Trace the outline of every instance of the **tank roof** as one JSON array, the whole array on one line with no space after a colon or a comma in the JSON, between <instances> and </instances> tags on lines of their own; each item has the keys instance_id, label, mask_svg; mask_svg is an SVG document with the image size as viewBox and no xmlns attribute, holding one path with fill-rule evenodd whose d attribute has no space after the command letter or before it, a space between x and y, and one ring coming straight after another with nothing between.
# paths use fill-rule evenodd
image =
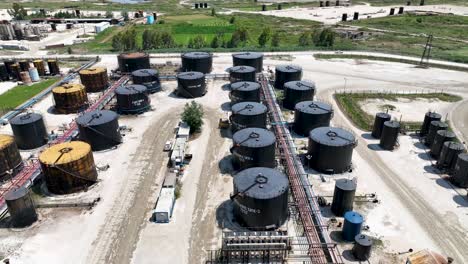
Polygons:
<instances>
[{"instance_id":1,"label":"tank roof","mask_svg":"<svg viewBox=\"0 0 468 264\"><path fill-rule=\"evenodd\" d=\"M52 90L54 94L55 93L72 93L84 90L86 88L81 84L65 84L61 86L59 86L57 87Z\"/></svg>"},{"instance_id":2,"label":"tank roof","mask_svg":"<svg viewBox=\"0 0 468 264\"><path fill-rule=\"evenodd\" d=\"M148 55L147 53L141 52L130 52L128 53L122 53L118 55L119 57L127 59L131 59L138 58L147 57Z\"/></svg>"},{"instance_id":3,"label":"tank roof","mask_svg":"<svg viewBox=\"0 0 468 264\"><path fill-rule=\"evenodd\" d=\"M23 125L32 123L37 121L42 120L43 116L37 113L25 113L16 116L8 122L13 125Z\"/></svg>"},{"instance_id":4,"label":"tank roof","mask_svg":"<svg viewBox=\"0 0 468 264\"><path fill-rule=\"evenodd\" d=\"M112 111L108 110L98 110L94 111L88 112L82 115L77 118L77 123L83 126L95 126L107 123L112 121L118 118L118 114Z\"/></svg>"},{"instance_id":5,"label":"tank roof","mask_svg":"<svg viewBox=\"0 0 468 264\"><path fill-rule=\"evenodd\" d=\"M340 179L336 180L335 186L342 190L350 191L355 190L356 190L356 184L353 180L345 179Z\"/></svg>"},{"instance_id":6,"label":"tank roof","mask_svg":"<svg viewBox=\"0 0 468 264\"><path fill-rule=\"evenodd\" d=\"M196 59L209 58L213 55L207 52L187 52L182 54L182 58Z\"/></svg>"},{"instance_id":7,"label":"tank roof","mask_svg":"<svg viewBox=\"0 0 468 264\"><path fill-rule=\"evenodd\" d=\"M391 119L391 115L387 113L384 112L380 112L376 114L376 118L377 117L384 119Z\"/></svg>"},{"instance_id":8,"label":"tank roof","mask_svg":"<svg viewBox=\"0 0 468 264\"><path fill-rule=\"evenodd\" d=\"M338 147L336 146L346 146L351 144L355 144L355 139L354 135L350 132L341 128L329 127L320 127L312 130L309 137L316 142L325 145Z\"/></svg>"},{"instance_id":9,"label":"tank roof","mask_svg":"<svg viewBox=\"0 0 468 264\"><path fill-rule=\"evenodd\" d=\"M190 71L192 72L183 72L178 74L177 77L178 79L193 80L203 78L206 76L202 73L200 72L196 72Z\"/></svg>"},{"instance_id":10,"label":"tank roof","mask_svg":"<svg viewBox=\"0 0 468 264\"><path fill-rule=\"evenodd\" d=\"M139 94L144 93L147 91L147 87L143 85L133 84L134 85L130 85L122 86L118 87L115 91L116 94L126 95L135 94Z\"/></svg>"},{"instance_id":11,"label":"tank roof","mask_svg":"<svg viewBox=\"0 0 468 264\"><path fill-rule=\"evenodd\" d=\"M97 67L95 68L84 69L80 71L79 70L79 74L84 75L92 75L96 74L107 73L107 69L102 67Z\"/></svg>"},{"instance_id":12,"label":"tank roof","mask_svg":"<svg viewBox=\"0 0 468 264\"><path fill-rule=\"evenodd\" d=\"M425 115L432 118L441 119L442 117L441 115L435 112L427 112Z\"/></svg>"},{"instance_id":13,"label":"tank roof","mask_svg":"<svg viewBox=\"0 0 468 264\"><path fill-rule=\"evenodd\" d=\"M349 222L353 223L354 224L359 224L363 222L363 218L362 215L354 211L349 211L344 214L344 218Z\"/></svg>"},{"instance_id":14,"label":"tank roof","mask_svg":"<svg viewBox=\"0 0 468 264\"><path fill-rule=\"evenodd\" d=\"M255 72L257 70L254 67L241 65L242 66L235 66L228 69L228 72L245 73Z\"/></svg>"},{"instance_id":15,"label":"tank roof","mask_svg":"<svg viewBox=\"0 0 468 264\"><path fill-rule=\"evenodd\" d=\"M441 130L437 131L437 133L438 134L445 137L450 138L455 138L456 136L453 132L446 130Z\"/></svg>"},{"instance_id":16,"label":"tank roof","mask_svg":"<svg viewBox=\"0 0 468 264\"><path fill-rule=\"evenodd\" d=\"M458 150L463 150L465 149L464 145L458 142L448 141L443 143L445 144L443 145L446 145L449 149Z\"/></svg>"},{"instance_id":17,"label":"tank roof","mask_svg":"<svg viewBox=\"0 0 468 264\"><path fill-rule=\"evenodd\" d=\"M359 244L359 245L366 246L372 246L373 243L371 238L368 236L363 234L359 234L355 236L355 242Z\"/></svg>"},{"instance_id":18,"label":"tank roof","mask_svg":"<svg viewBox=\"0 0 468 264\"><path fill-rule=\"evenodd\" d=\"M276 65L276 70L279 71L284 72L288 72L292 73L293 72L297 72L302 71L302 67L295 65L278 65L277 67Z\"/></svg>"},{"instance_id":19,"label":"tank roof","mask_svg":"<svg viewBox=\"0 0 468 264\"><path fill-rule=\"evenodd\" d=\"M28 188L27 188L23 186L18 188L13 189L6 194L5 196L5 200L10 201L16 200L21 198L25 196L28 192Z\"/></svg>"},{"instance_id":20,"label":"tank roof","mask_svg":"<svg viewBox=\"0 0 468 264\"><path fill-rule=\"evenodd\" d=\"M310 114L325 114L333 111L333 110L332 106L326 103L315 101L303 101L301 102L300 102L295 105L295 109L301 112L307 113Z\"/></svg>"},{"instance_id":21,"label":"tank roof","mask_svg":"<svg viewBox=\"0 0 468 264\"><path fill-rule=\"evenodd\" d=\"M398 128L400 127L400 123L397 121L385 121L384 124L384 126L394 128Z\"/></svg>"},{"instance_id":22,"label":"tank roof","mask_svg":"<svg viewBox=\"0 0 468 264\"><path fill-rule=\"evenodd\" d=\"M263 167L255 167L253 168L245 169L238 173L234 176L233 183L237 190L247 196L258 199L269 199L274 198L284 193L288 188L289 184L287 176L283 173L275 169Z\"/></svg>"},{"instance_id":23,"label":"tank roof","mask_svg":"<svg viewBox=\"0 0 468 264\"><path fill-rule=\"evenodd\" d=\"M242 146L249 147L262 147L269 146L275 143L276 139L274 133L268 130L260 128L245 128L234 133L233 137L234 144L238 144Z\"/></svg>"},{"instance_id":24,"label":"tank roof","mask_svg":"<svg viewBox=\"0 0 468 264\"><path fill-rule=\"evenodd\" d=\"M143 76L141 77L148 76L153 76L158 74L158 71L154 69L140 69L135 71L134 72L133 70L132 75L137 76Z\"/></svg>"},{"instance_id":25,"label":"tank roof","mask_svg":"<svg viewBox=\"0 0 468 264\"><path fill-rule=\"evenodd\" d=\"M42 152L39 156L39 160L43 163L49 165L54 165L66 164L70 162L76 161L88 155L91 151L91 146L87 143L80 141L70 141L72 142L67 142L54 145L48 148Z\"/></svg>"},{"instance_id":26,"label":"tank roof","mask_svg":"<svg viewBox=\"0 0 468 264\"><path fill-rule=\"evenodd\" d=\"M233 57L243 59L254 59L261 58L263 57L263 53L255 52L243 52L239 53L236 53L232 55Z\"/></svg>"},{"instance_id":27,"label":"tank roof","mask_svg":"<svg viewBox=\"0 0 468 264\"><path fill-rule=\"evenodd\" d=\"M37 59L35 60L32 61L38 63L40 62L43 62L43 60L41 59Z\"/></svg>"},{"instance_id":28,"label":"tank roof","mask_svg":"<svg viewBox=\"0 0 468 264\"><path fill-rule=\"evenodd\" d=\"M242 82L237 82L233 83L230 85L232 90L241 91L251 91L260 89L260 84L255 82L250 82L244 81Z\"/></svg>"},{"instance_id":29,"label":"tank roof","mask_svg":"<svg viewBox=\"0 0 468 264\"><path fill-rule=\"evenodd\" d=\"M231 108L233 114L248 115L255 115L262 114L267 112L267 107L264 105L260 103L256 102L239 102L241 103L234 104Z\"/></svg>"},{"instance_id":30,"label":"tank roof","mask_svg":"<svg viewBox=\"0 0 468 264\"><path fill-rule=\"evenodd\" d=\"M9 135L4 134L0 134L0 150L3 149L8 146L15 142L14 137Z\"/></svg>"},{"instance_id":31,"label":"tank roof","mask_svg":"<svg viewBox=\"0 0 468 264\"><path fill-rule=\"evenodd\" d=\"M442 121L438 120L434 120L429 123L433 126L441 127L446 128L448 128L448 124Z\"/></svg>"},{"instance_id":32,"label":"tank roof","mask_svg":"<svg viewBox=\"0 0 468 264\"><path fill-rule=\"evenodd\" d=\"M458 159L465 161L463 162L468 162L468 153L462 153L458 155Z\"/></svg>"},{"instance_id":33,"label":"tank roof","mask_svg":"<svg viewBox=\"0 0 468 264\"><path fill-rule=\"evenodd\" d=\"M307 90L315 90L316 88L315 82L309 81L304 81L300 80L302 81L294 81L286 82L284 85L284 87L288 89L304 91Z\"/></svg>"}]
</instances>

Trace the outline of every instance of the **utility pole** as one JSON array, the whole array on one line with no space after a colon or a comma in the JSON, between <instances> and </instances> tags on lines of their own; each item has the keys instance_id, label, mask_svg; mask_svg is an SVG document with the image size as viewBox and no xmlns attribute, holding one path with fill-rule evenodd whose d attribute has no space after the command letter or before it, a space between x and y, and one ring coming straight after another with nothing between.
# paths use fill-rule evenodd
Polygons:
<instances>
[{"instance_id":1,"label":"utility pole","mask_svg":"<svg viewBox=\"0 0 468 264\"><path fill-rule=\"evenodd\" d=\"M420 63L420 67L424 67L425 68L429 67L429 61L431 54L432 47L433 35L432 34L427 37L427 39L426 44L422 55Z\"/></svg>"}]
</instances>

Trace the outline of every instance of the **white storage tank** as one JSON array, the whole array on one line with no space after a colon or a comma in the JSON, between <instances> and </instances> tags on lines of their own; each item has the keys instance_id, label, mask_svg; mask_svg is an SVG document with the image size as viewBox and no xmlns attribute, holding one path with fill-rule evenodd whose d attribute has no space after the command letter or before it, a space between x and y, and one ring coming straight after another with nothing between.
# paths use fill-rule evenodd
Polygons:
<instances>
[{"instance_id":1,"label":"white storage tank","mask_svg":"<svg viewBox=\"0 0 468 264\"><path fill-rule=\"evenodd\" d=\"M98 34L100 33L109 27L110 27L110 23L108 22L102 22L96 25L95 26L95 33Z\"/></svg>"},{"instance_id":2,"label":"white storage tank","mask_svg":"<svg viewBox=\"0 0 468 264\"><path fill-rule=\"evenodd\" d=\"M159 223L167 223L169 222L172 215L174 205L175 201L175 188L162 188L157 202L156 208L153 210L153 214L152 214L154 222Z\"/></svg>"}]
</instances>

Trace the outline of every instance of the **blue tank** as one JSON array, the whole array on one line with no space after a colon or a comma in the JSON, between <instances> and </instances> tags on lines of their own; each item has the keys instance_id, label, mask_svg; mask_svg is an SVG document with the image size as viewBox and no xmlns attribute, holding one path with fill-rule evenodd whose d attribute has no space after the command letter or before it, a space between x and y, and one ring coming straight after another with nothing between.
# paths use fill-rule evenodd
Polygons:
<instances>
[{"instance_id":1,"label":"blue tank","mask_svg":"<svg viewBox=\"0 0 468 264\"><path fill-rule=\"evenodd\" d=\"M346 241L354 241L356 235L360 234L362 229L363 219L362 215L354 211L349 211L345 213L344 218L344 223L342 231L342 238Z\"/></svg>"},{"instance_id":2,"label":"blue tank","mask_svg":"<svg viewBox=\"0 0 468 264\"><path fill-rule=\"evenodd\" d=\"M37 68L29 68L29 74L31 78L31 79L33 82L37 82L40 81L39 73L38 72Z\"/></svg>"},{"instance_id":3,"label":"blue tank","mask_svg":"<svg viewBox=\"0 0 468 264\"><path fill-rule=\"evenodd\" d=\"M149 15L145 18L147 18L147 24L154 24L154 16L153 15Z\"/></svg>"}]
</instances>

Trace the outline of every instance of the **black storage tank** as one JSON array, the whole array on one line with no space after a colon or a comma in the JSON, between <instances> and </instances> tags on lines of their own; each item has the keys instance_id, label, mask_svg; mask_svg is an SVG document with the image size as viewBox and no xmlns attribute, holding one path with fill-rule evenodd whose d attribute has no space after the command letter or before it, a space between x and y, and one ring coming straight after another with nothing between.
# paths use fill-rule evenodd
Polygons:
<instances>
[{"instance_id":1,"label":"black storage tank","mask_svg":"<svg viewBox=\"0 0 468 264\"><path fill-rule=\"evenodd\" d=\"M5 64L0 64L0 81L8 81L9 79L9 75L6 67Z\"/></svg>"},{"instance_id":2,"label":"black storage tank","mask_svg":"<svg viewBox=\"0 0 468 264\"><path fill-rule=\"evenodd\" d=\"M148 90L148 92L153 93L158 91L161 89L161 85L158 71L154 69L141 69L132 72L132 79L134 84L137 84L146 86Z\"/></svg>"},{"instance_id":3,"label":"black storage tank","mask_svg":"<svg viewBox=\"0 0 468 264\"><path fill-rule=\"evenodd\" d=\"M48 140L48 135L42 115L35 113L24 113L17 116L10 120L10 124L14 135L16 143L19 149L29 150L30 149L34 149L42 146L46 144Z\"/></svg>"},{"instance_id":4,"label":"black storage tank","mask_svg":"<svg viewBox=\"0 0 468 264\"><path fill-rule=\"evenodd\" d=\"M253 102L260 102L260 89L261 87L259 83L253 82L235 82L237 83L233 83L229 86L231 87L231 91L229 95L230 101L231 99L231 104L235 104L240 102L244 102L248 101Z\"/></svg>"},{"instance_id":5,"label":"black storage tank","mask_svg":"<svg viewBox=\"0 0 468 264\"><path fill-rule=\"evenodd\" d=\"M431 121L429 127L427 135L425 139L424 138L424 142L426 146L431 147L432 145L437 132L437 131L442 130L446 130L448 129L448 125L445 123L441 121Z\"/></svg>"},{"instance_id":6,"label":"black storage tank","mask_svg":"<svg viewBox=\"0 0 468 264\"><path fill-rule=\"evenodd\" d=\"M445 130L439 130L441 131L437 131L434 141L431 147L430 154L434 158L438 159L443 146L444 142L450 141L454 141L456 139L456 135L452 132Z\"/></svg>"},{"instance_id":7,"label":"black storage tank","mask_svg":"<svg viewBox=\"0 0 468 264\"><path fill-rule=\"evenodd\" d=\"M184 97L189 98L193 98L200 97L206 94L206 84L205 75L200 72L184 72L177 75L178 84L177 91L178 95Z\"/></svg>"},{"instance_id":8,"label":"black storage tank","mask_svg":"<svg viewBox=\"0 0 468 264\"><path fill-rule=\"evenodd\" d=\"M466 153L461 153L463 154L459 154L456 162L455 169L452 179L453 183L459 187L464 188L468 188L468 154Z\"/></svg>"},{"instance_id":9,"label":"black storage tank","mask_svg":"<svg viewBox=\"0 0 468 264\"><path fill-rule=\"evenodd\" d=\"M254 52L244 52L242 53L237 53L232 55L233 59L233 66L242 66L242 65L246 66L250 66L255 68L257 73L263 71L263 55L262 53Z\"/></svg>"},{"instance_id":10,"label":"black storage tank","mask_svg":"<svg viewBox=\"0 0 468 264\"><path fill-rule=\"evenodd\" d=\"M283 173L275 169L263 167L254 167L242 171L236 174L233 180L234 190L232 198L234 203L234 216L240 224L250 229L257 230L264 230L275 229L281 226L286 220L288 216L288 192L289 184L287 176Z\"/></svg>"},{"instance_id":11,"label":"black storage tank","mask_svg":"<svg viewBox=\"0 0 468 264\"><path fill-rule=\"evenodd\" d=\"M213 58L212 54L205 52L186 52L188 53L183 53L181 57L182 62L182 66L181 70L184 72L200 72L206 74L211 72L212 70L212 62Z\"/></svg>"},{"instance_id":12,"label":"black storage tank","mask_svg":"<svg viewBox=\"0 0 468 264\"><path fill-rule=\"evenodd\" d=\"M255 102L243 102L233 105L231 109L232 113L230 117L231 128L233 132L246 128L254 127L261 128L266 128L267 122L267 107L261 103Z\"/></svg>"},{"instance_id":13,"label":"black storage tank","mask_svg":"<svg viewBox=\"0 0 468 264\"><path fill-rule=\"evenodd\" d=\"M230 82L232 83L244 81L253 82L257 81L256 80L256 70L254 67L248 66L235 66L228 69Z\"/></svg>"},{"instance_id":14,"label":"black storage tank","mask_svg":"<svg viewBox=\"0 0 468 264\"><path fill-rule=\"evenodd\" d=\"M136 114L141 113L147 111L150 107L150 100L147 92L147 88L142 85L129 85L123 86L117 88L115 92L117 100L117 108L119 113L126 114Z\"/></svg>"},{"instance_id":15,"label":"black storage tank","mask_svg":"<svg viewBox=\"0 0 468 264\"><path fill-rule=\"evenodd\" d=\"M20 153L16 144L13 136L5 135L0 133L0 182L6 179L13 177L22 167L23 162Z\"/></svg>"},{"instance_id":16,"label":"black storage tank","mask_svg":"<svg viewBox=\"0 0 468 264\"><path fill-rule=\"evenodd\" d=\"M385 121L384 124L380 140L380 147L386 150L393 150L397 144L398 140L398 136L400 131L400 123L396 121Z\"/></svg>"},{"instance_id":17,"label":"black storage tank","mask_svg":"<svg viewBox=\"0 0 468 264\"><path fill-rule=\"evenodd\" d=\"M127 73L135 71L141 69L147 69L151 68L150 65L150 58L148 54L147 53L139 52L135 52L131 53L123 53L118 55L118 60L119 70L124 73Z\"/></svg>"},{"instance_id":18,"label":"black storage tank","mask_svg":"<svg viewBox=\"0 0 468 264\"><path fill-rule=\"evenodd\" d=\"M384 123L391 120L391 115L387 114L389 113L380 112L378 114L377 112L375 119L371 135L375 138L378 139L380 139L382 132L383 126L384 128Z\"/></svg>"},{"instance_id":19,"label":"black storage tank","mask_svg":"<svg viewBox=\"0 0 468 264\"><path fill-rule=\"evenodd\" d=\"M327 127L319 127L311 131L309 136L308 157L310 160L310 166L317 171L327 173L341 173L350 170L351 166L353 150L357 143L356 139L352 133L341 128Z\"/></svg>"},{"instance_id":20,"label":"black storage tank","mask_svg":"<svg viewBox=\"0 0 468 264\"><path fill-rule=\"evenodd\" d=\"M420 136L426 136L429 130L430 123L433 121L440 121L442 117L441 115L435 112L427 112L425 115L425 116L420 132Z\"/></svg>"},{"instance_id":21,"label":"black storage tank","mask_svg":"<svg viewBox=\"0 0 468 264\"><path fill-rule=\"evenodd\" d=\"M265 167L274 168L276 164L275 159L275 149L276 139L274 133L262 128L247 128L237 131L233 136L233 146L231 150L233 154L233 166L237 169L244 169L254 167Z\"/></svg>"},{"instance_id":22,"label":"black storage tank","mask_svg":"<svg viewBox=\"0 0 468 264\"><path fill-rule=\"evenodd\" d=\"M29 189L25 187L19 187L8 192L5 196L5 201L14 227L25 227L29 226L35 222L38 218L33 200L29 193Z\"/></svg>"},{"instance_id":23,"label":"black storage tank","mask_svg":"<svg viewBox=\"0 0 468 264\"><path fill-rule=\"evenodd\" d=\"M119 131L118 114L112 111L106 110L98 110L85 113L85 114L78 117L77 122L79 130L80 139L90 144L93 151L98 151L108 149L121 143L122 142L122 138Z\"/></svg>"},{"instance_id":24,"label":"black storage tank","mask_svg":"<svg viewBox=\"0 0 468 264\"><path fill-rule=\"evenodd\" d=\"M355 258L360 261L365 261L369 259L371 255L371 252L373 243L371 238L366 235L362 234L359 234L355 236L355 243L353 247L352 252Z\"/></svg>"},{"instance_id":25,"label":"black storage tank","mask_svg":"<svg viewBox=\"0 0 468 264\"><path fill-rule=\"evenodd\" d=\"M322 102L314 101L302 101L304 102L297 103L295 107L295 112L293 129L296 134L303 136L309 136L310 131L318 127L328 127L333 116L333 109L331 105Z\"/></svg>"},{"instance_id":26,"label":"black storage tank","mask_svg":"<svg viewBox=\"0 0 468 264\"><path fill-rule=\"evenodd\" d=\"M333 199L331 206L331 211L337 216L343 216L347 212L353 210L353 206L356 189L356 184L353 180L343 179L338 179L335 184Z\"/></svg>"},{"instance_id":27,"label":"black storage tank","mask_svg":"<svg viewBox=\"0 0 468 264\"><path fill-rule=\"evenodd\" d=\"M274 87L277 89L284 89L284 84L291 81L297 81L301 80L302 76L302 67L293 65L277 65L275 71L275 78Z\"/></svg>"},{"instance_id":28,"label":"black storage tank","mask_svg":"<svg viewBox=\"0 0 468 264\"><path fill-rule=\"evenodd\" d=\"M465 150L464 145L460 143L451 141L447 141L449 142L444 142L441 153L437 162L437 166L439 167L446 168L451 171L455 168L456 162L459 154L463 153Z\"/></svg>"},{"instance_id":29,"label":"black storage tank","mask_svg":"<svg viewBox=\"0 0 468 264\"><path fill-rule=\"evenodd\" d=\"M12 79L16 78L16 74L13 68L12 67L16 62L13 60L5 60L4 63L5 66L8 74Z\"/></svg>"},{"instance_id":30,"label":"black storage tank","mask_svg":"<svg viewBox=\"0 0 468 264\"><path fill-rule=\"evenodd\" d=\"M294 110L297 103L304 101L313 101L316 89L315 83L310 81L292 81L284 84L284 94L283 107L290 110Z\"/></svg>"}]
</instances>

